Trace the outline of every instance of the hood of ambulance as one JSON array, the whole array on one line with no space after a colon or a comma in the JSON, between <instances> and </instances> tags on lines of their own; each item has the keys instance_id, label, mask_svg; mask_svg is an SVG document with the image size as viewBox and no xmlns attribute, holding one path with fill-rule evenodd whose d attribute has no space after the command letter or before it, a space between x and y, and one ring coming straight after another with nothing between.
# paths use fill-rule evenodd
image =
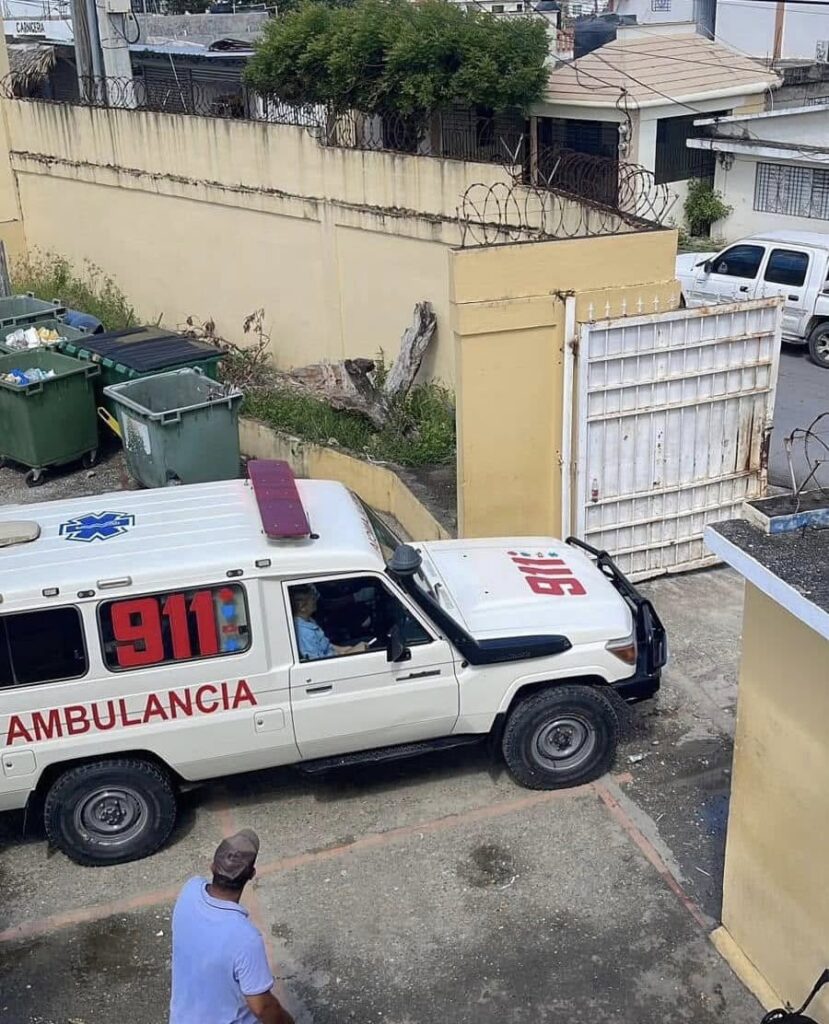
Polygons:
<instances>
[{"instance_id":1,"label":"hood of ambulance","mask_svg":"<svg viewBox=\"0 0 829 1024\"><path fill-rule=\"evenodd\" d=\"M423 558L423 571L431 584L440 583L438 590L441 607L478 640L524 635L564 635L573 645L600 642L629 636L634 618L627 603L587 556L561 541L549 538L489 538L485 539L417 543ZM549 588L544 582L534 583L527 577L533 574L528 559L544 567L546 560L562 560L564 567L551 562L562 575L553 577L539 573L536 580L560 579L567 582L565 586Z\"/></svg>"}]
</instances>

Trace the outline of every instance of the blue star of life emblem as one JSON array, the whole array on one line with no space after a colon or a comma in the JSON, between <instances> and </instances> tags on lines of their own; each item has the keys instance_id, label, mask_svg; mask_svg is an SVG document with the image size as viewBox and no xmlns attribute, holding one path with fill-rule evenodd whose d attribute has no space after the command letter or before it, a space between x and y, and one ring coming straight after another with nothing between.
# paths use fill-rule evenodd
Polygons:
<instances>
[{"instance_id":1,"label":"blue star of life emblem","mask_svg":"<svg viewBox=\"0 0 829 1024\"><path fill-rule=\"evenodd\" d=\"M135 524L135 516L131 514L106 511L97 513L90 513L70 519L60 525L59 534L69 540L88 542L99 540L104 541L124 533Z\"/></svg>"}]
</instances>

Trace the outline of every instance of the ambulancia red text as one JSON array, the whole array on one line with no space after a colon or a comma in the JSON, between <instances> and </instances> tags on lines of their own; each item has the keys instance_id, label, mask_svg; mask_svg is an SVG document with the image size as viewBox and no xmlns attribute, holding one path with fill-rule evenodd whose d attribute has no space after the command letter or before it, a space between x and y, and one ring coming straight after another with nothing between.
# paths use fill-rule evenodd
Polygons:
<instances>
[{"instance_id":1,"label":"ambulancia red text","mask_svg":"<svg viewBox=\"0 0 829 1024\"><path fill-rule=\"evenodd\" d=\"M72 704L46 710L10 716L4 746L58 739L63 737L130 727L211 714L218 711L229 711L257 704L255 696L245 679L235 683L205 684L195 687L148 694L143 705L137 708L128 708L126 698L109 699L88 704Z\"/></svg>"}]
</instances>

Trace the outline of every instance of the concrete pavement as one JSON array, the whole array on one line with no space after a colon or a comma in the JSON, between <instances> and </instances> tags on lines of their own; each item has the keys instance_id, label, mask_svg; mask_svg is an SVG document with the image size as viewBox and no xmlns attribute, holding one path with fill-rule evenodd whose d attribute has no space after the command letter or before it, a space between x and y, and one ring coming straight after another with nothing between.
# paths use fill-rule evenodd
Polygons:
<instances>
[{"instance_id":1,"label":"concrete pavement","mask_svg":"<svg viewBox=\"0 0 829 1024\"><path fill-rule=\"evenodd\" d=\"M190 793L173 841L153 859L106 869L83 869L48 851L40 834L21 839L22 815L0 817L0 1020L16 1024L157 1024L165 1020L169 989L169 917L175 893L187 876L205 871L218 838L237 827L252 826L262 835L260 874L246 901L269 945L280 990L302 1023L329 1024L346 1020L412 1024L443 1018L478 1024L533 1021L647 1022L666 1020L755 1024L763 1013L712 947L707 935L717 919L742 588L739 579L726 569L648 583L646 587L670 627L674 654L659 699L632 711L616 774L591 787L549 794L523 791L481 750L469 748L396 765L366 767L310 780L287 768L228 780Z\"/></svg>"}]
</instances>

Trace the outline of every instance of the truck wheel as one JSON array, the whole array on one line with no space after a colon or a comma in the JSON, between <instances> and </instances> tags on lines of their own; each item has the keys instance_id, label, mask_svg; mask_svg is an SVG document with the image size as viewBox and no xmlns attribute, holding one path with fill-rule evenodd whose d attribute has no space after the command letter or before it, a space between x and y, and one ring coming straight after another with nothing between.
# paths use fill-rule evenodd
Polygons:
<instances>
[{"instance_id":1,"label":"truck wheel","mask_svg":"<svg viewBox=\"0 0 829 1024\"><path fill-rule=\"evenodd\" d=\"M820 367L829 369L829 322L818 325L813 331L808 340L808 347L811 360Z\"/></svg>"},{"instance_id":2,"label":"truck wheel","mask_svg":"<svg viewBox=\"0 0 829 1024\"><path fill-rule=\"evenodd\" d=\"M68 770L54 782L47 793L44 805L44 824L49 841L79 865L101 866L137 860L155 852L169 836L176 818L176 797L168 774L153 763L132 758L87 763Z\"/></svg>"},{"instance_id":3,"label":"truck wheel","mask_svg":"<svg viewBox=\"0 0 829 1024\"><path fill-rule=\"evenodd\" d=\"M615 709L608 698L592 687L563 685L540 692L523 700L515 706L508 719L502 741L502 750L508 769L517 782L530 789L555 789L589 782L605 773L614 761L618 741L619 723Z\"/></svg>"}]
</instances>

